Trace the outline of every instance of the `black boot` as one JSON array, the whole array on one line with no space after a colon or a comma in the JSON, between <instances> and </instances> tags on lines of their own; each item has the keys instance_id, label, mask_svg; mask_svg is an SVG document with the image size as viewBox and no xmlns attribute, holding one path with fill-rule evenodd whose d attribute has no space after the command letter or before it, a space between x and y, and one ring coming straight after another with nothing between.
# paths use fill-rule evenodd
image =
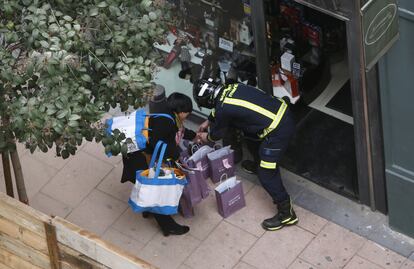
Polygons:
<instances>
[{"instance_id":1,"label":"black boot","mask_svg":"<svg viewBox=\"0 0 414 269\"><path fill-rule=\"evenodd\" d=\"M144 218L146 219L152 216L152 213L151 212L147 212L146 211L142 212L143 219Z\"/></svg>"},{"instance_id":2,"label":"black boot","mask_svg":"<svg viewBox=\"0 0 414 269\"><path fill-rule=\"evenodd\" d=\"M258 166L254 161L248 160L243 160L241 164L242 169L247 173L252 174L257 174L258 170Z\"/></svg>"},{"instance_id":3,"label":"black boot","mask_svg":"<svg viewBox=\"0 0 414 269\"><path fill-rule=\"evenodd\" d=\"M164 236L175 235L181 235L186 233L191 229L187 226L177 224L175 221L171 216L167 215L155 214L154 212L154 217L159 225L162 231Z\"/></svg>"},{"instance_id":4,"label":"black boot","mask_svg":"<svg viewBox=\"0 0 414 269\"><path fill-rule=\"evenodd\" d=\"M282 202L277 205L278 209L278 213L273 217L268 219L266 219L262 222L262 226L265 230L272 231L278 230L285 226L287 226L297 224L298 220L298 219L293 209L290 198L289 199Z\"/></svg>"}]
</instances>

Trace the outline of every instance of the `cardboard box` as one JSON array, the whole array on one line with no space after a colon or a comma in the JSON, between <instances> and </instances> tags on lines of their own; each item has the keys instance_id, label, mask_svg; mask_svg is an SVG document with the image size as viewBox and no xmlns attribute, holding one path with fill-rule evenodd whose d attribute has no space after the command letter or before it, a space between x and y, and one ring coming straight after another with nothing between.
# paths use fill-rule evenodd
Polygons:
<instances>
[{"instance_id":1,"label":"cardboard box","mask_svg":"<svg viewBox=\"0 0 414 269\"><path fill-rule=\"evenodd\" d=\"M281 68L289 72L293 71L292 70L292 67L293 63L295 60L295 56L290 53L286 52L281 56Z\"/></svg>"}]
</instances>

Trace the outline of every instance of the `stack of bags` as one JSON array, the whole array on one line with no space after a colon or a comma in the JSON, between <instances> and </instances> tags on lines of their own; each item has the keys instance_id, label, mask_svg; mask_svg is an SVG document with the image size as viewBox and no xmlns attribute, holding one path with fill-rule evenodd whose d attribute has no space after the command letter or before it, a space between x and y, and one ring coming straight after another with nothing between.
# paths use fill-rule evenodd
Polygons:
<instances>
[{"instance_id":1,"label":"stack of bags","mask_svg":"<svg viewBox=\"0 0 414 269\"><path fill-rule=\"evenodd\" d=\"M234 152L229 146L223 147L216 145L215 146L195 144L187 141L183 143L181 158L182 170L185 173L188 183L183 190L183 194L180 200L180 206L181 212L184 217L190 217L194 216L194 206L201 202L203 199L207 198L210 192L207 182L209 178L215 185L215 194L217 203L218 211L223 217L227 217L245 206L245 202L243 190L241 182L236 179L234 163Z\"/></svg>"}]
</instances>

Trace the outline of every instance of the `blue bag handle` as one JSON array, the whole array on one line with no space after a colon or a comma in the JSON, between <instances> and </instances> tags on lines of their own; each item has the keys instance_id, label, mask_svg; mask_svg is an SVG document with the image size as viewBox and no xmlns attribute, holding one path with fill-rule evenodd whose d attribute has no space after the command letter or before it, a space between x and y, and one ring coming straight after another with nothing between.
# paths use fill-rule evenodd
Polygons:
<instances>
[{"instance_id":1,"label":"blue bag handle","mask_svg":"<svg viewBox=\"0 0 414 269\"><path fill-rule=\"evenodd\" d=\"M166 150L167 144L163 143L161 151L159 155L158 161L156 169L154 178L158 178L160 171L162 163L163 158Z\"/></svg>"},{"instance_id":2,"label":"blue bag handle","mask_svg":"<svg viewBox=\"0 0 414 269\"><path fill-rule=\"evenodd\" d=\"M164 142L160 140L161 141L158 141L153 152L149 166L149 168L150 168L154 167L155 161L157 157L158 153L159 150L161 145L165 143Z\"/></svg>"},{"instance_id":3,"label":"blue bag handle","mask_svg":"<svg viewBox=\"0 0 414 269\"><path fill-rule=\"evenodd\" d=\"M163 113L149 113L151 114L147 114L147 116L154 117L160 117L158 116L166 117L170 119L175 123L175 120L171 115Z\"/></svg>"}]
</instances>

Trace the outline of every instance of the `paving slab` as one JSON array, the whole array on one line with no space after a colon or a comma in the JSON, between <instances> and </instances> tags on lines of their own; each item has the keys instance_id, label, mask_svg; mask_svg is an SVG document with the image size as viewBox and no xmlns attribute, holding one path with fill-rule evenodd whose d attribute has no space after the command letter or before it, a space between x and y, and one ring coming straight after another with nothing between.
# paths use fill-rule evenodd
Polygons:
<instances>
[{"instance_id":1,"label":"paving slab","mask_svg":"<svg viewBox=\"0 0 414 269\"><path fill-rule=\"evenodd\" d=\"M121 163L122 159L121 155L108 157L105 153L104 154L105 149L102 143L97 143L93 141L92 142L86 141L82 150L83 151L109 164L115 165Z\"/></svg>"},{"instance_id":2,"label":"paving slab","mask_svg":"<svg viewBox=\"0 0 414 269\"><path fill-rule=\"evenodd\" d=\"M27 195L28 195L29 201L39 192L42 187L46 184L57 174L58 170L43 163L27 154L22 156L20 160L21 162L24 179Z\"/></svg>"},{"instance_id":3,"label":"paving slab","mask_svg":"<svg viewBox=\"0 0 414 269\"><path fill-rule=\"evenodd\" d=\"M114 229L110 228L106 230L106 231L102 236L103 239L114 244L119 247L133 255L140 257L140 253L145 244L121 233Z\"/></svg>"},{"instance_id":4,"label":"paving slab","mask_svg":"<svg viewBox=\"0 0 414 269\"><path fill-rule=\"evenodd\" d=\"M126 236L127 236L144 244L148 243L160 230L157 224L153 218L144 219L141 214L134 213L129 207L117 220L111 227Z\"/></svg>"},{"instance_id":5,"label":"paving slab","mask_svg":"<svg viewBox=\"0 0 414 269\"><path fill-rule=\"evenodd\" d=\"M88 230L93 232L98 235L102 235L123 213L127 208L127 204L104 193L98 190L94 190L67 216L67 220L80 226Z\"/></svg>"},{"instance_id":6,"label":"paving slab","mask_svg":"<svg viewBox=\"0 0 414 269\"><path fill-rule=\"evenodd\" d=\"M232 269L257 269L257 268L244 262L240 262Z\"/></svg>"},{"instance_id":7,"label":"paving slab","mask_svg":"<svg viewBox=\"0 0 414 269\"><path fill-rule=\"evenodd\" d=\"M343 268L346 269L383 269L383 268L363 258L356 255L350 260L350 262Z\"/></svg>"},{"instance_id":8,"label":"paving slab","mask_svg":"<svg viewBox=\"0 0 414 269\"><path fill-rule=\"evenodd\" d=\"M194 269L189 266L184 264L183 264L177 269Z\"/></svg>"},{"instance_id":9,"label":"paving slab","mask_svg":"<svg viewBox=\"0 0 414 269\"><path fill-rule=\"evenodd\" d=\"M299 256L302 259L323 269L343 268L350 260L362 247L366 241L366 239L348 230L333 223L328 223L318 235L306 248Z\"/></svg>"},{"instance_id":10,"label":"paving slab","mask_svg":"<svg viewBox=\"0 0 414 269\"><path fill-rule=\"evenodd\" d=\"M73 209L67 205L48 196L40 192L39 192L28 202L30 202L30 206L50 216L58 216L62 218L66 218L70 213Z\"/></svg>"},{"instance_id":11,"label":"paving slab","mask_svg":"<svg viewBox=\"0 0 414 269\"><path fill-rule=\"evenodd\" d=\"M263 235L265 231L260 225L263 220L270 217L274 216L276 213L276 208L273 203L271 198L261 186L256 185L245 197L246 202L246 206L232 215L226 219L226 221L258 237Z\"/></svg>"},{"instance_id":12,"label":"paving slab","mask_svg":"<svg viewBox=\"0 0 414 269\"><path fill-rule=\"evenodd\" d=\"M49 182L42 190L42 192L57 200L74 208L86 197L113 168L114 167L79 150L75 158L71 159Z\"/></svg>"},{"instance_id":13,"label":"paving slab","mask_svg":"<svg viewBox=\"0 0 414 269\"><path fill-rule=\"evenodd\" d=\"M207 198L203 200L198 204L194 206L195 217L185 218L179 215L174 216L175 220L179 223L190 227L190 234L196 238L200 240L205 240L208 236L219 224L223 219L219 214L217 210L216 200L214 193L210 193L210 194Z\"/></svg>"},{"instance_id":14,"label":"paving slab","mask_svg":"<svg viewBox=\"0 0 414 269\"><path fill-rule=\"evenodd\" d=\"M314 235L296 226L289 227L286 227L278 231L270 232L266 232L255 244L241 260L258 268L268 269L281 268L279 269L286 268L289 266L314 238Z\"/></svg>"},{"instance_id":15,"label":"paving slab","mask_svg":"<svg viewBox=\"0 0 414 269\"><path fill-rule=\"evenodd\" d=\"M203 269L220 268L224 269L229 268L233 268L238 263L240 259L252 246L258 238L246 232L241 229L226 222L221 222L214 230L189 257L184 263L192 268Z\"/></svg>"},{"instance_id":16,"label":"paving slab","mask_svg":"<svg viewBox=\"0 0 414 269\"><path fill-rule=\"evenodd\" d=\"M399 269L414 269L414 261L407 259L403 264L401 268Z\"/></svg>"},{"instance_id":17,"label":"paving slab","mask_svg":"<svg viewBox=\"0 0 414 269\"><path fill-rule=\"evenodd\" d=\"M65 159L56 155L55 147L52 147L52 148L48 150L49 151L45 153L38 150L37 150L32 154L30 156L58 170L62 169L68 162L74 159L78 158L78 155L73 156L69 156L69 158Z\"/></svg>"},{"instance_id":18,"label":"paving slab","mask_svg":"<svg viewBox=\"0 0 414 269\"><path fill-rule=\"evenodd\" d=\"M97 189L106 193L122 201L127 202L130 196L133 185L130 181L123 183L120 182L123 167L122 164L118 164L114 166L114 167L111 171L102 181L98 186Z\"/></svg>"},{"instance_id":19,"label":"paving slab","mask_svg":"<svg viewBox=\"0 0 414 269\"><path fill-rule=\"evenodd\" d=\"M289 269L317 269L319 268L307 262L300 259L296 259L288 268Z\"/></svg>"},{"instance_id":20,"label":"paving slab","mask_svg":"<svg viewBox=\"0 0 414 269\"><path fill-rule=\"evenodd\" d=\"M153 237L151 241L147 243L145 247L139 251L139 256L145 260L151 261L151 263L161 269L173 269L178 268L191 253L200 245L201 241L197 239L190 234L186 234L182 236L172 236L164 237L160 232Z\"/></svg>"},{"instance_id":21,"label":"paving slab","mask_svg":"<svg viewBox=\"0 0 414 269\"><path fill-rule=\"evenodd\" d=\"M382 268L397 269L401 267L406 258L388 249L387 249L372 241L368 240L364 245L362 249L358 251L358 256L359 256L369 261L382 267Z\"/></svg>"},{"instance_id":22,"label":"paving slab","mask_svg":"<svg viewBox=\"0 0 414 269\"><path fill-rule=\"evenodd\" d=\"M294 205L294 208L295 212L299 219L298 226L316 235L321 231L328 222L327 220L307 210L302 208L302 207Z\"/></svg>"}]
</instances>

